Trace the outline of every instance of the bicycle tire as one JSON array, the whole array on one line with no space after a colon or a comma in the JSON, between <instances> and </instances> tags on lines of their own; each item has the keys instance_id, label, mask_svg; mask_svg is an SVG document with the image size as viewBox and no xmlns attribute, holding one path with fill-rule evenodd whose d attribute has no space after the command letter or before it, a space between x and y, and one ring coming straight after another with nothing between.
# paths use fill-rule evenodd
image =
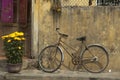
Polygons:
<instances>
[{"instance_id":1,"label":"bicycle tire","mask_svg":"<svg viewBox=\"0 0 120 80\"><path fill-rule=\"evenodd\" d=\"M109 63L109 55L107 51L103 46L95 44L91 44L93 45L89 45L87 48L87 49L84 50L81 56L82 60L82 64L85 69L89 72L94 73L99 73L104 71L107 67Z\"/></svg>"},{"instance_id":2,"label":"bicycle tire","mask_svg":"<svg viewBox=\"0 0 120 80\"><path fill-rule=\"evenodd\" d=\"M38 57L38 62L41 69L45 72L51 73L57 71L55 70L59 69L62 63L64 57L62 52L60 48L55 45L52 45L45 47L40 53ZM44 61L45 59L45 63Z\"/></svg>"}]
</instances>

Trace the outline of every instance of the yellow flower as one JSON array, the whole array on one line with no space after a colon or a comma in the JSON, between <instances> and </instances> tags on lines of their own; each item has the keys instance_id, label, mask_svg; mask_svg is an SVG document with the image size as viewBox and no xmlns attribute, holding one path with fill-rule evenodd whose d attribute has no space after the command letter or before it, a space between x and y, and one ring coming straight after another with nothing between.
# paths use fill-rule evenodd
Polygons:
<instances>
[{"instance_id":1,"label":"yellow flower","mask_svg":"<svg viewBox=\"0 0 120 80\"><path fill-rule=\"evenodd\" d=\"M25 40L25 38L20 38L23 40Z\"/></svg>"},{"instance_id":2,"label":"yellow flower","mask_svg":"<svg viewBox=\"0 0 120 80\"><path fill-rule=\"evenodd\" d=\"M23 36L25 34L23 32L19 32L19 36Z\"/></svg>"},{"instance_id":3,"label":"yellow flower","mask_svg":"<svg viewBox=\"0 0 120 80\"><path fill-rule=\"evenodd\" d=\"M3 38L2 39L8 38L10 36L6 35L1 37Z\"/></svg>"},{"instance_id":4,"label":"yellow flower","mask_svg":"<svg viewBox=\"0 0 120 80\"><path fill-rule=\"evenodd\" d=\"M18 36L19 34L19 32L15 32L15 35Z\"/></svg>"},{"instance_id":5,"label":"yellow flower","mask_svg":"<svg viewBox=\"0 0 120 80\"><path fill-rule=\"evenodd\" d=\"M22 49L19 45L18 49Z\"/></svg>"},{"instance_id":6,"label":"yellow flower","mask_svg":"<svg viewBox=\"0 0 120 80\"><path fill-rule=\"evenodd\" d=\"M16 34L13 33L9 34L9 37L15 37L15 35Z\"/></svg>"},{"instance_id":7,"label":"yellow flower","mask_svg":"<svg viewBox=\"0 0 120 80\"><path fill-rule=\"evenodd\" d=\"M15 32L15 35L18 36L24 36L24 33L22 32Z\"/></svg>"},{"instance_id":8,"label":"yellow flower","mask_svg":"<svg viewBox=\"0 0 120 80\"><path fill-rule=\"evenodd\" d=\"M16 40L20 41L21 39L19 37L15 37L14 40Z\"/></svg>"},{"instance_id":9,"label":"yellow flower","mask_svg":"<svg viewBox=\"0 0 120 80\"><path fill-rule=\"evenodd\" d=\"M2 35L2 39L5 39L4 35L3 37Z\"/></svg>"},{"instance_id":10,"label":"yellow flower","mask_svg":"<svg viewBox=\"0 0 120 80\"><path fill-rule=\"evenodd\" d=\"M10 40L6 41L9 43L12 41Z\"/></svg>"}]
</instances>

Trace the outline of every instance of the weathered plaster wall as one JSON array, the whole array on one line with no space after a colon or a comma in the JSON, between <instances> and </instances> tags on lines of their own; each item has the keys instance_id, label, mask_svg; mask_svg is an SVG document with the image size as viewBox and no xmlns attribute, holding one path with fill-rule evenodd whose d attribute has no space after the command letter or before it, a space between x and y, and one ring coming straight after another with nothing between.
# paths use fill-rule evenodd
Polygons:
<instances>
[{"instance_id":1,"label":"weathered plaster wall","mask_svg":"<svg viewBox=\"0 0 120 80\"><path fill-rule=\"evenodd\" d=\"M76 46L79 42L74 39L77 37L86 35L88 44L91 43L98 43L104 45L110 53L110 63L108 69L110 69L113 71L120 71L120 44L119 46L120 40L120 35L119 37L120 29L119 27L120 23L120 7L108 6L110 7L100 7L94 6L96 7L70 7L62 8L62 12L59 21L60 19L60 23L56 24L59 25L61 32L65 33L69 35L69 38L65 40L69 44L76 48L78 47ZM53 15L51 9L50 10L51 5L50 1L46 0L35 0L40 2L35 4L39 5L40 6L36 9L33 10L37 11L36 10L38 11L38 16L33 19L37 21L33 26L39 30L34 30L35 33L39 33L36 36L33 32L34 36L38 37L38 42L36 47L33 48L39 51L37 51L36 56L37 56L40 51L46 46L50 44L54 44L57 39L58 38L55 30L56 26L55 27L55 22L53 19ZM69 60L68 62L70 61L68 57L67 59L64 60ZM35 26L37 25L38 27ZM34 40L35 42L35 39Z\"/></svg>"}]
</instances>

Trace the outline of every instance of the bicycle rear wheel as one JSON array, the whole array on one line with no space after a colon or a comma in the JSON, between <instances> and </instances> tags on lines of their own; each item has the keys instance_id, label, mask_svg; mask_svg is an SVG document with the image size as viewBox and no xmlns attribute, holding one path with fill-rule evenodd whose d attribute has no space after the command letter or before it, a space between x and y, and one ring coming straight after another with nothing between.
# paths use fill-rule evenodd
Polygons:
<instances>
[{"instance_id":1,"label":"bicycle rear wheel","mask_svg":"<svg viewBox=\"0 0 120 80\"><path fill-rule=\"evenodd\" d=\"M88 48L84 50L81 57L82 59L82 64L87 71L90 72L95 73L99 73L105 70L108 65L109 61L109 57L108 53L104 47L99 45L90 45L87 47Z\"/></svg>"},{"instance_id":2,"label":"bicycle rear wheel","mask_svg":"<svg viewBox=\"0 0 120 80\"><path fill-rule=\"evenodd\" d=\"M57 71L55 70L59 69L63 60L63 56L62 52L60 48L55 46L56 45L51 45L46 47L45 47L41 52L38 58L39 65L41 69L45 72L51 73Z\"/></svg>"}]
</instances>

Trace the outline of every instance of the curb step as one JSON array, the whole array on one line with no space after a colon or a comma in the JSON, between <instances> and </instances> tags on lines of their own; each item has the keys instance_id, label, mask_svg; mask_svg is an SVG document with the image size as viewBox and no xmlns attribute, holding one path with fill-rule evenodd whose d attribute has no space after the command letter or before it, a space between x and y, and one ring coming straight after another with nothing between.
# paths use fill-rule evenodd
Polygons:
<instances>
[{"instance_id":1,"label":"curb step","mask_svg":"<svg viewBox=\"0 0 120 80\"><path fill-rule=\"evenodd\" d=\"M93 73L76 71L63 70L59 70L53 73L46 73L40 70L37 70L37 60L35 59L25 59L24 58L23 65L22 69L20 73L12 74L14 73L8 73L6 70L6 59L0 59L0 80L120 80L120 72L110 72L96 73L98 74Z\"/></svg>"}]
</instances>

